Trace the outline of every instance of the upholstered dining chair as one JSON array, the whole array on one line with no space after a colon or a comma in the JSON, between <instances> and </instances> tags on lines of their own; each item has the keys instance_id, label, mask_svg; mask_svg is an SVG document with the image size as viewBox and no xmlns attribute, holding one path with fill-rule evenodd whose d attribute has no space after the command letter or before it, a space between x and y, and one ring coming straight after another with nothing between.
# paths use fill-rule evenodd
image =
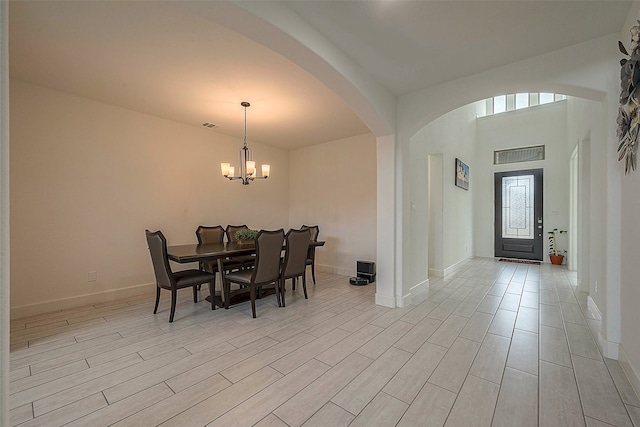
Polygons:
<instances>
[{"instance_id":1,"label":"upholstered dining chair","mask_svg":"<svg viewBox=\"0 0 640 427\"><path fill-rule=\"evenodd\" d=\"M250 228L245 224L243 225L228 225L225 231L226 236L228 242L235 242L238 240L235 236L235 232L242 230L247 230ZM243 256L234 257L233 260L237 262L241 263L244 268L251 267L255 261L255 257L251 255L241 255Z\"/></svg>"},{"instance_id":2,"label":"upholstered dining chair","mask_svg":"<svg viewBox=\"0 0 640 427\"><path fill-rule=\"evenodd\" d=\"M200 225L197 229L195 233L199 244L208 243L223 243L225 235L225 229L221 226L204 226ZM209 271L215 275L218 271L218 265L216 261L207 261L203 262L200 262L200 270ZM230 260L224 260L223 265L224 271L229 271L242 268L243 266L241 262L237 262L229 259ZM214 276L213 287L214 293L216 288L216 281Z\"/></svg>"},{"instance_id":3,"label":"upholstered dining chair","mask_svg":"<svg viewBox=\"0 0 640 427\"><path fill-rule=\"evenodd\" d=\"M256 318L256 291L263 286L274 283L276 287L276 295L279 307L281 305L280 300L280 265L282 248L284 241L284 230L280 229L275 231L267 231L263 230L259 232L256 238L256 251L255 264L252 269L246 269L229 273L225 277L225 296L230 295L230 284L235 283L249 288L252 312L253 318ZM227 296L225 304L228 308L229 299Z\"/></svg>"},{"instance_id":4,"label":"upholstered dining chair","mask_svg":"<svg viewBox=\"0 0 640 427\"><path fill-rule=\"evenodd\" d=\"M200 225L196 231L196 236L199 244L206 243L221 243L224 241L225 231L223 227L219 225L215 226L204 226Z\"/></svg>"},{"instance_id":5,"label":"upholstered dining chair","mask_svg":"<svg viewBox=\"0 0 640 427\"><path fill-rule=\"evenodd\" d=\"M215 275L211 273L194 269L186 270L173 273L170 266L167 251L167 244L166 239L161 231L152 232L145 230L148 247L151 257L157 285L154 312L156 315L159 303L161 289L168 289L171 293L171 306L169 322L173 322L174 318L177 298L177 290L183 288L192 287L194 303L198 300L197 286L209 282L209 288L212 295L214 291L213 286ZM212 297L212 310L215 306L214 301Z\"/></svg>"},{"instance_id":6,"label":"upholstered dining chair","mask_svg":"<svg viewBox=\"0 0 640 427\"><path fill-rule=\"evenodd\" d=\"M281 281L280 285L281 297L281 301L283 308L285 305L285 280L292 279L293 285L298 277L302 277L302 282L305 299L308 299L305 276L307 255L311 236L310 229L305 229L297 230L291 229L285 236L286 248L284 260L281 267Z\"/></svg>"},{"instance_id":7,"label":"upholstered dining chair","mask_svg":"<svg viewBox=\"0 0 640 427\"><path fill-rule=\"evenodd\" d=\"M237 241L235 234L238 231L243 230L247 230L250 228L245 224L241 225L228 225L226 228L225 232L227 237L227 241L229 242L233 242Z\"/></svg>"},{"instance_id":8,"label":"upholstered dining chair","mask_svg":"<svg viewBox=\"0 0 640 427\"><path fill-rule=\"evenodd\" d=\"M311 266L311 268L313 283L316 284L315 271L315 246L309 246L307 256L306 265ZM301 229L309 229L311 234L311 241L317 241L319 233L319 225L313 225L311 226L307 225L302 225Z\"/></svg>"}]
</instances>

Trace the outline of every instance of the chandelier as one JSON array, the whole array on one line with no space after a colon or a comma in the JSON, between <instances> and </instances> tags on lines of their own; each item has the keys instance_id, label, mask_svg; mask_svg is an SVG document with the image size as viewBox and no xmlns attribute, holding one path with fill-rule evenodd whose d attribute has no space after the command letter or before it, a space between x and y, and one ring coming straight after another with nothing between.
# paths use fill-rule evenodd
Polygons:
<instances>
[{"instance_id":1,"label":"chandelier","mask_svg":"<svg viewBox=\"0 0 640 427\"><path fill-rule=\"evenodd\" d=\"M252 181L256 179L268 179L270 172L270 165L266 164L262 165L262 176L257 176L256 165L252 158L252 152L247 145L247 109L250 105L250 103L245 101L246 102L241 102L241 106L244 107L244 142L243 146L240 150L240 165L239 176L235 176L235 168L229 163L221 163L221 172L224 177L230 180L241 180L243 185L247 185Z\"/></svg>"}]
</instances>

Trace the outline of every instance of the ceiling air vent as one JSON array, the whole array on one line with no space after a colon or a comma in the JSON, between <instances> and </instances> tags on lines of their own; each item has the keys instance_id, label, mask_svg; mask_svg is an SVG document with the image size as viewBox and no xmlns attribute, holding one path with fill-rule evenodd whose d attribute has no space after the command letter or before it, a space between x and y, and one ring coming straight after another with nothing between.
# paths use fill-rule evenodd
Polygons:
<instances>
[{"instance_id":1,"label":"ceiling air vent","mask_svg":"<svg viewBox=\"0 0 640 427\"><path fill-rule=\"evenodd\" d=\"M217 128L218 126L214 124L209 122L206 122L202 124L202 126L208 128L212 129L213 128Z\"/></svg>"},{"instance_id":2,"label":"ceiling air vent","mask_svg":"<svg viewBox=\"0 0 640 427\"><path fill-rule=\"evenodd\" d=\"M543 145L537 146L511 149L494 151L494 164L505 164L529 161L545 160L545 146Z\"/></svg>"}]
</instances>

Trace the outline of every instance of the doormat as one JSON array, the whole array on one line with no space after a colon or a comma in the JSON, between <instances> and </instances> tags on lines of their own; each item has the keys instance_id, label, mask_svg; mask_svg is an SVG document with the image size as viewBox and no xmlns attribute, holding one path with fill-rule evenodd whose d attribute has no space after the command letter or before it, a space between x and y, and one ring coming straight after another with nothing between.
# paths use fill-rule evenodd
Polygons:
<instances>
[{"instance_id":1,"label":"doormat","mask_svg":"<svg viewBox=\"0 0 640 427\"><path fill-rule=\"evenodd\" d=\"M528 264L539 265L542 263L539 261L524 260L518 259L500 258L498 261L506 262L521 263Z\"/></svg>"}]
</instances>

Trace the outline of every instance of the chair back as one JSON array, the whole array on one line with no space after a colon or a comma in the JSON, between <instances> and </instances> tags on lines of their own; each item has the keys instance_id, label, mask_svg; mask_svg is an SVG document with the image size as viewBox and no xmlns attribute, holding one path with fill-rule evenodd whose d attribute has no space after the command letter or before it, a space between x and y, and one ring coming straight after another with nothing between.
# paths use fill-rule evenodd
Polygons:
<instances>
[{"instance_id":1,"label":"chair back","mask_svg":"<svg viewBox=\"0 0 640 427\"><path fill-rule=\"evenodd\" d=\"M234 242L238 240L237 238L236 240L235 234L237 231L242 230L248 229L250 228L246 225L228 225L226 229L227 241L230 242Z\"/></svg>"},{"instance_id":2,"label":"chair back","mask_svg":"<svg viewBox=\"0 0 640 427\"><path fill-rule=\"evenodd\" d=\"M252 279L253 283L266 283L278 280L280 273L280 264L282 248L284 241L284 230L280 229L275 231L267 231L263 230L259 232L255 240L256 244L256 259Z\"/></svg>"},{"instance_id":3,"label":"chair back","mask_svg":"<svg viewBox=\"0 0 640 427\"><path fill-rule=\"evenodd\" d=\"M319 233L319 226L317 225L307 226L309 225L302 225L301 229L309 229L311 234L311 241L317 241Z\"/></svg>"},{"instance_id":4,"label":"chair back","mask_svg":"<svg viewBox=\"0 0 640 427\"><path fill-rule=\"evenodd\" d=\"M147 240L157 284L160 287L171 289L174 285L174 282L169 263L167 252L167 246L166 239L161 231L151 232L149 230L145 230Z\"/></svg>"},{"instance_id":5,"label":"chair back","mask_svg":"<svg viewBox=\"0 0 640 427\"><path fill-rule=\"evenodd\" d=\"M309 228L305 229L297 230L292 229L285 235L286 244L286 250L285 259L282 268L282 273L284 278L294 277L299 276L305 273L307 256L309 245L311 238L311 233Z\"/></svg>"},{"instance_id":6,"label":"chair back","mask_svg":"<svg viewBox=\"0 0 640 427\"><path fill-rule=\"evenodd\" d=\"M199 244L208 243L222 243L224 239L225 231L222 226L218 225L219 226L199 226L196 231L196 234Z\"/></svg>"}]
</instances>

